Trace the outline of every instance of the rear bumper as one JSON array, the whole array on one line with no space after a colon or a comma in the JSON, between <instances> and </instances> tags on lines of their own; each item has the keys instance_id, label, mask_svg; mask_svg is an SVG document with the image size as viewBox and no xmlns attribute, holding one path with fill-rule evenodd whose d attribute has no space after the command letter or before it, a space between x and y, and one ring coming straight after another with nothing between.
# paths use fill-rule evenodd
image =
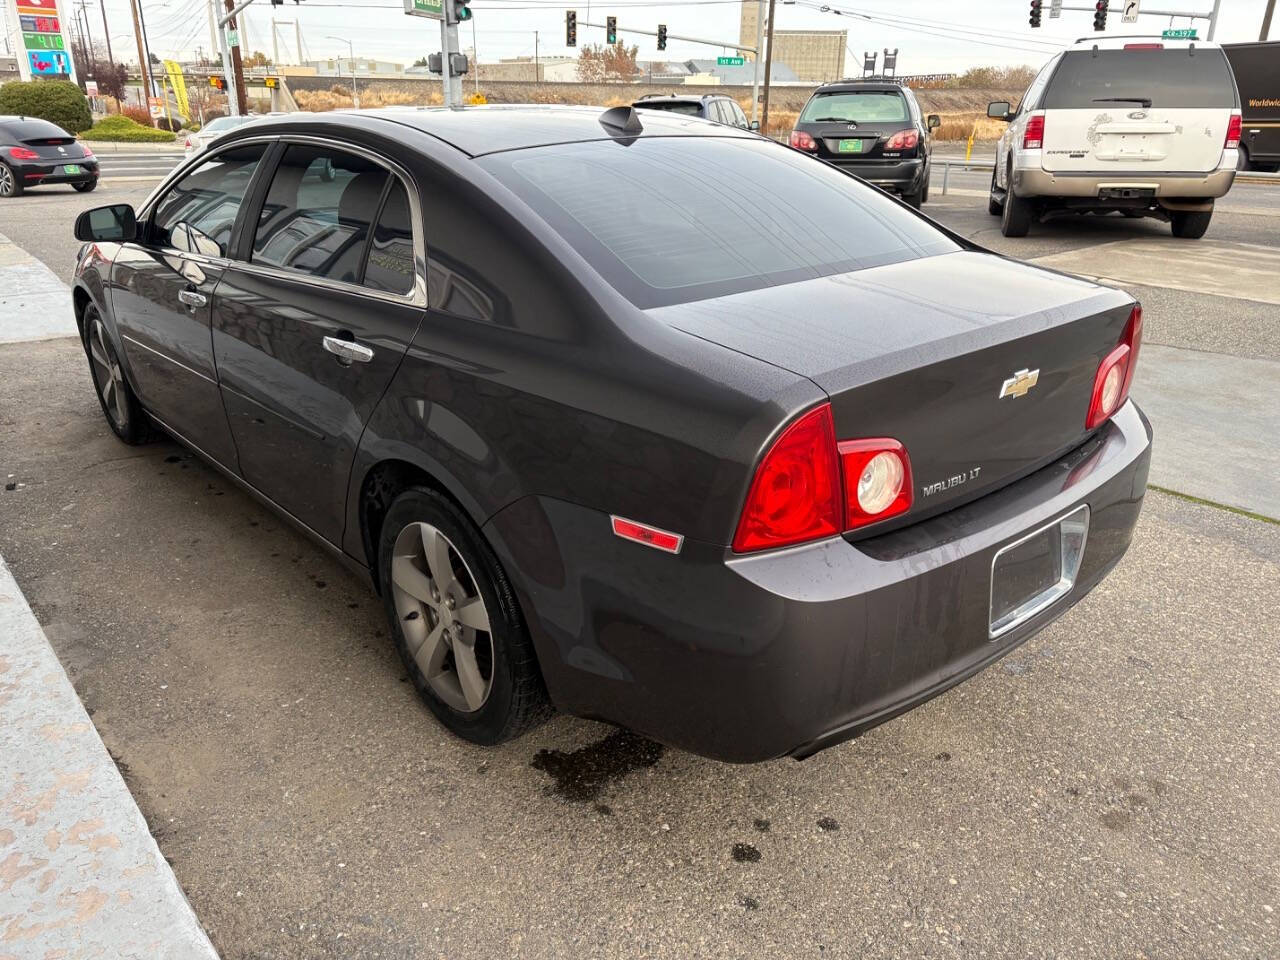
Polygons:
<instances>
[{"instance_id":1,"label":"rear bumper","mask_svg":"<svg viewBox=\"0 0 1280 960\"><path fill-rule=\"evenodd\" d=\"M1013 171L1013 188L1015 195L1026 198L1043 197L1098 198L1102 191L1120 189L1153 190L1153 203L1162 198L1176 199L1193 198L1210 199L1225 196L1233 183L1236 171L1236 150L1223 151L1223 159L1219 168L1207 173L1147 173L1139 169L1127 171L1051 172L1041 168L1039 151L1029 151L1027 156L1020 159Z\"/></svg>"},{"instance_id":2,"label":"rear bumper","mask_svg":"<svg viewBox=\"0 0 1280 960\"><path fill-rule=\"evenodd\" d=\"M1149 424L1131 401L1084 446L1015 484L937 517L854 545L839 537L787 550L737 558L718 545L689 542L677 557L616 539L609 534L608 518L596 511L549 499L528 497L495 516L486 529L516 585L553 701L564 711L620 724L678 747L726 761L749 762L785 755L802 757L857 735L935 696L1003 656L1065 612L1105 576L1127 550L1145 493L1151 441ZM991 561L1002 547L1084 504L1091 508L1088 538L1076 585L1066 596L994 641L989 639Z\"/></svg>"},{"instance_id":3,"label":"rear bumper","mask_svg":"<svg viewBox=\"0 0 1280 960\"><path fill-rule=\"evenodd\" d=\"M98 164L94 162L80 162L68 159L68 163L78 163L82 168L82 172L70 175L61 173L64 163L59 163L50 165L33 163L13 167L15 174L27 188L44 184L71 184L91 182L97 180L99 176Z\"/></svg>"},{"instance_id":4,"label":"rear bumper","mask_svg":"<svg viewBox=\"0 0 1280 960\"><path fill-rule=\"evenodd\" d=\"M855 175L868 182L886 189L902 193L910 193L918 191L926 164L923 158L886 161L844 160L833 157L826 158L827 162L848 173Z\"/></svg>"}]
</instances>

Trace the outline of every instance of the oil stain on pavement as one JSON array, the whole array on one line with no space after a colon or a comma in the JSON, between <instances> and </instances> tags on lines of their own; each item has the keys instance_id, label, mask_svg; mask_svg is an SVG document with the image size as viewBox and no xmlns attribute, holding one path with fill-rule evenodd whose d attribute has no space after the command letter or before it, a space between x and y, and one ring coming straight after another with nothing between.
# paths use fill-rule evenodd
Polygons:
<instances>
[{"instance_id":1,"label":"oil stain on pavement","mask_svg":"<svg viewBox=\"0 0 1280 960\"><path fill-rule=\"evenodd\" d=\"M586 803L596 800L607 785L621 779L635 770L654 766L663 754L664 746L626 730L617 729L598 742L574 751L540 750L530 765L547 774L553 781L548 790L555 795L570 801Z\"/></svg>"}]
</instances>

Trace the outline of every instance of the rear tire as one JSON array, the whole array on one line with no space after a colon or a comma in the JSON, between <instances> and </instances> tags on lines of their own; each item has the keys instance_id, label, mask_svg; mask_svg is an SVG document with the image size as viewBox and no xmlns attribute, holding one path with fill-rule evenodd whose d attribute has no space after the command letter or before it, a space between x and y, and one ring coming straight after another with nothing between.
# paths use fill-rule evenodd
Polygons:
<instances>
[{"instance_id":1,"label":"rear tire","mask_svg":"<svg viewBox=\"0 0 1280 960\"><path fill-rule=\"evenodd\" d=\"M73 187L77 192L84 193L92 192L97 187L97 180L80 183L74 183Z\"/></svg>"},{"instance_id":2,"label":"rear tire","mask_svg":"<svg viewBox=\"0 0 1280 960\"><path fill-rule=\"evenodd\" d=\"M0 161L0 198L15 198L21 196L24 191L24 186L16 172L4 162Z\"/></svg>"},{"instance_id":3,"label":"rear tire","mask_svg":"<svg viewBox=\"0 0 1280 960\"><path fill-rule=\"evenodd\" d=\"M1174 211L1170 213L1171 232L1176 237L1186 239L1200 239L1205 233L1210 223L1212 215L1212 210L1208 211Z\"/></svg>"},{"instance_id":4,"label":"rear tire","mask_svg":"<svg viewBox=\"0 0 1280 960\"><path fill-rule=\"evenodd\" d=\"M918 192L910 194L902 194L902 200L908 205L915 209L919 209L923 201L922 193Z\"/></svg>"},{"instance_id":5,"label":"rear tire","mask_svg":"<svg viewBox=\"0 0 1280 960\"><path fill-rule=\"evenodd\" d=\"M923 175L923 180L920 191L920 200L921 204L928 202L929 196L929 190L931 173L931 169L927 165Z\"/></svg>"},{"instance_id":6,"label":"rear tire","mask_svg":"<svg viewBox=\"0 0 1280 960\"><path fill-rule=\"evenodd\" d=\"M990 215L1000 217L1003 211L1003 200L998 192L995 170L993 169L988 201L988 212Z\"/></svg>"},{"instance_id":7,"label":"rear tire","mask_svg":"<svg viewBox=\"0 0 1280 960\"><path fill-rule=\"evenodd\" d=\"M378 565L385 609L399 655L421 698L444 726L460 738L485 746L516 738L552 714L533 648L514 591L498 560L480 531L455 503L436 490L417 485L401 492L390 505L379 534Z\"/></svg>"},{"instance_id":8,"label":"rear tire","mask_svg":"<svg viewBox=\"0 0 1280 960\"><path fill-rule=\"evenodd\" d=\"M1029 200L1017 197L1012 188L1012 182L1010 178L1010 186L1005 192L1001 213L1001 234L1006 237L1025 237L1029 231L1032 219L1032 206Z\"/></svg>"},{"instance_id":9,"label":"rear tire","mask_svg":"<svg viewBox=\"0 0 1280 960\"><path fill-rule=\"evenodd\" d=\"M1242 172L1250 170L1252 166L1246 150L1242 145L1237 151L1237 159L1236 170Z\"/></svg>"}]
</instances>

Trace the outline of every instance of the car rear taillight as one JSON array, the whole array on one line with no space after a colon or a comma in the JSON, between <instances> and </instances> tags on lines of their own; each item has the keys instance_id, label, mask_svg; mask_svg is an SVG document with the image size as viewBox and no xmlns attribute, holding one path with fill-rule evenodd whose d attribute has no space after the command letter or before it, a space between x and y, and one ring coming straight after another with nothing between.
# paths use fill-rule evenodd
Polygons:
<instances>
[{"instance_id":1,"label":"car rear taillight","mask_svg":"<svg viewBox=\"0 0 1280 960\"><path fill-rule=\"evenodd\" d=\"M912 485L909 458L902 444L890 438L841 441L838 446L844 478L846 513L845 529L853 529L904 513L909 509L912 501Z\"/></svg>"},{"instance_id":2,"label":"car rear taillight","mask_svg":"<svg viewBox=\"0 0 1280 960\"><path fill-rule=\"evenodd\" d=\"M893 134L886 143L884 149L892 151L913 149L917 147L919 140L918 130L912 129L904 129Z\"/></svg>"},{"instance_id":3,"label":"car rear taillight","mask_svg":"<svg viewBox=\"0 0 1280 960\"><path fill-rule=\"evenodd\" d=\"M733 551L740 553L787 546L828 537L907 512L912 502L910 460L902 444L890 438L849 440L837 443L830 404L824 404L800 416L778 436L756 469L733 542Z\"/></svg>"},{"instance_id":4,"label":"car rear taillight","mask_svg":"<svg viewBox=\"0 0 1280 960\"><path fill-rule=\"evenodd\" d=\"M1239 148L1242 132L1242 115L1239 113L1233 113L1230 118L1224 145L1224 149L1235 149Z\"/></svg>"},{"instance_id":5,"label":"car rear taillight","mask_svg":"<svg viewBox=\"0 0 1280 960\"><path fill-rule=\"evenodd\" d=\"M34 151L24 147L12 147L9 151L11 157L15 160L34 160L39 159L39 155Z\"/></svg>"},{"instance_id":6,"label":"car rear taillight","mask_svg":"<svg viewBox=\"0 0 1280 960\"><path fill-rule=\"evenodd\" d=\"M1045 121L1044 114L1031 114L1024 129L1023 144L1023 149L1041 149L1043 144Z\"/></svg>"},{"instance_id":7,"label":"car rear taillight","mask_svg":"<svg viewBox=\"0 0 1280 960\"><path fill-rule=\"evenodd\" d=\"M798 149L812 152L816 152L817 148L817 144L815 140L809 133L797 130L793 130L790 135L789 143L791 147Z\"/></svg>"},{"instance_id":8,"label":"car rear taillight","mask_svg":"<svg viewBox=\"0 0 1280 960\"><path fill-rule=\"evenodd\" d=\"M1163 43L1127 43L1123 45L1123 49L1152 50L1160 50L1164 49Z\"/></svg>"},{"instance_id":9,"label":"car rear taillight","mask_svg":"<svg viewBox=\"0 0 1280 960\"><path fill-rule=\"evenodd\" d=\"M91 149L87 146L82 144L82 148L84 152L84 158L87 159L93 158L96 156Z\"/></svg>"},{"instance_id":10,"label":"car rear taillight","mask_svg":"<svg viewBox=\"0 0 1280 960\"><path fill-rule=\"evenodd\" d=\"M189 149L193 146L191 138L187 137L185 141L185 147Z\"/></svg>"},{"instance_id":11,"label":"car rear taillight","mask_svg":"<svg viewBox=\"0 0 1280 960\"><path fill-rule=\"evenodd\" d=\"M1142 311L1140 305L1134 305L1119 343L1102 361L1096 374L1086 421L1086 429L1093 429L1109 419L1123 404L1127 398L1132 383L1142 336Z\"/></svg>"}]
</instances>

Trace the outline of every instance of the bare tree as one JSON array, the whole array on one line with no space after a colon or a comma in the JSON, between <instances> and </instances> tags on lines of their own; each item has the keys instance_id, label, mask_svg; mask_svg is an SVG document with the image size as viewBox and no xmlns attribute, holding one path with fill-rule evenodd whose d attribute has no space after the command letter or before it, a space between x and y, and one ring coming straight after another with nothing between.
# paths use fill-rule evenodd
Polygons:
<instances>
[{"instance_id":1,"label":"bare tree","mask_svg":"<svg viewBox=\"0 0 1280 960\"><path fill-rule=\"evenodd\" d=\"M638 46L627 47L620 42L614 45L589 44L581 48L577 68L579 80L583 82L630 81L637 78L641 72L637 64Z\"/></svg>"}]
</instances>

